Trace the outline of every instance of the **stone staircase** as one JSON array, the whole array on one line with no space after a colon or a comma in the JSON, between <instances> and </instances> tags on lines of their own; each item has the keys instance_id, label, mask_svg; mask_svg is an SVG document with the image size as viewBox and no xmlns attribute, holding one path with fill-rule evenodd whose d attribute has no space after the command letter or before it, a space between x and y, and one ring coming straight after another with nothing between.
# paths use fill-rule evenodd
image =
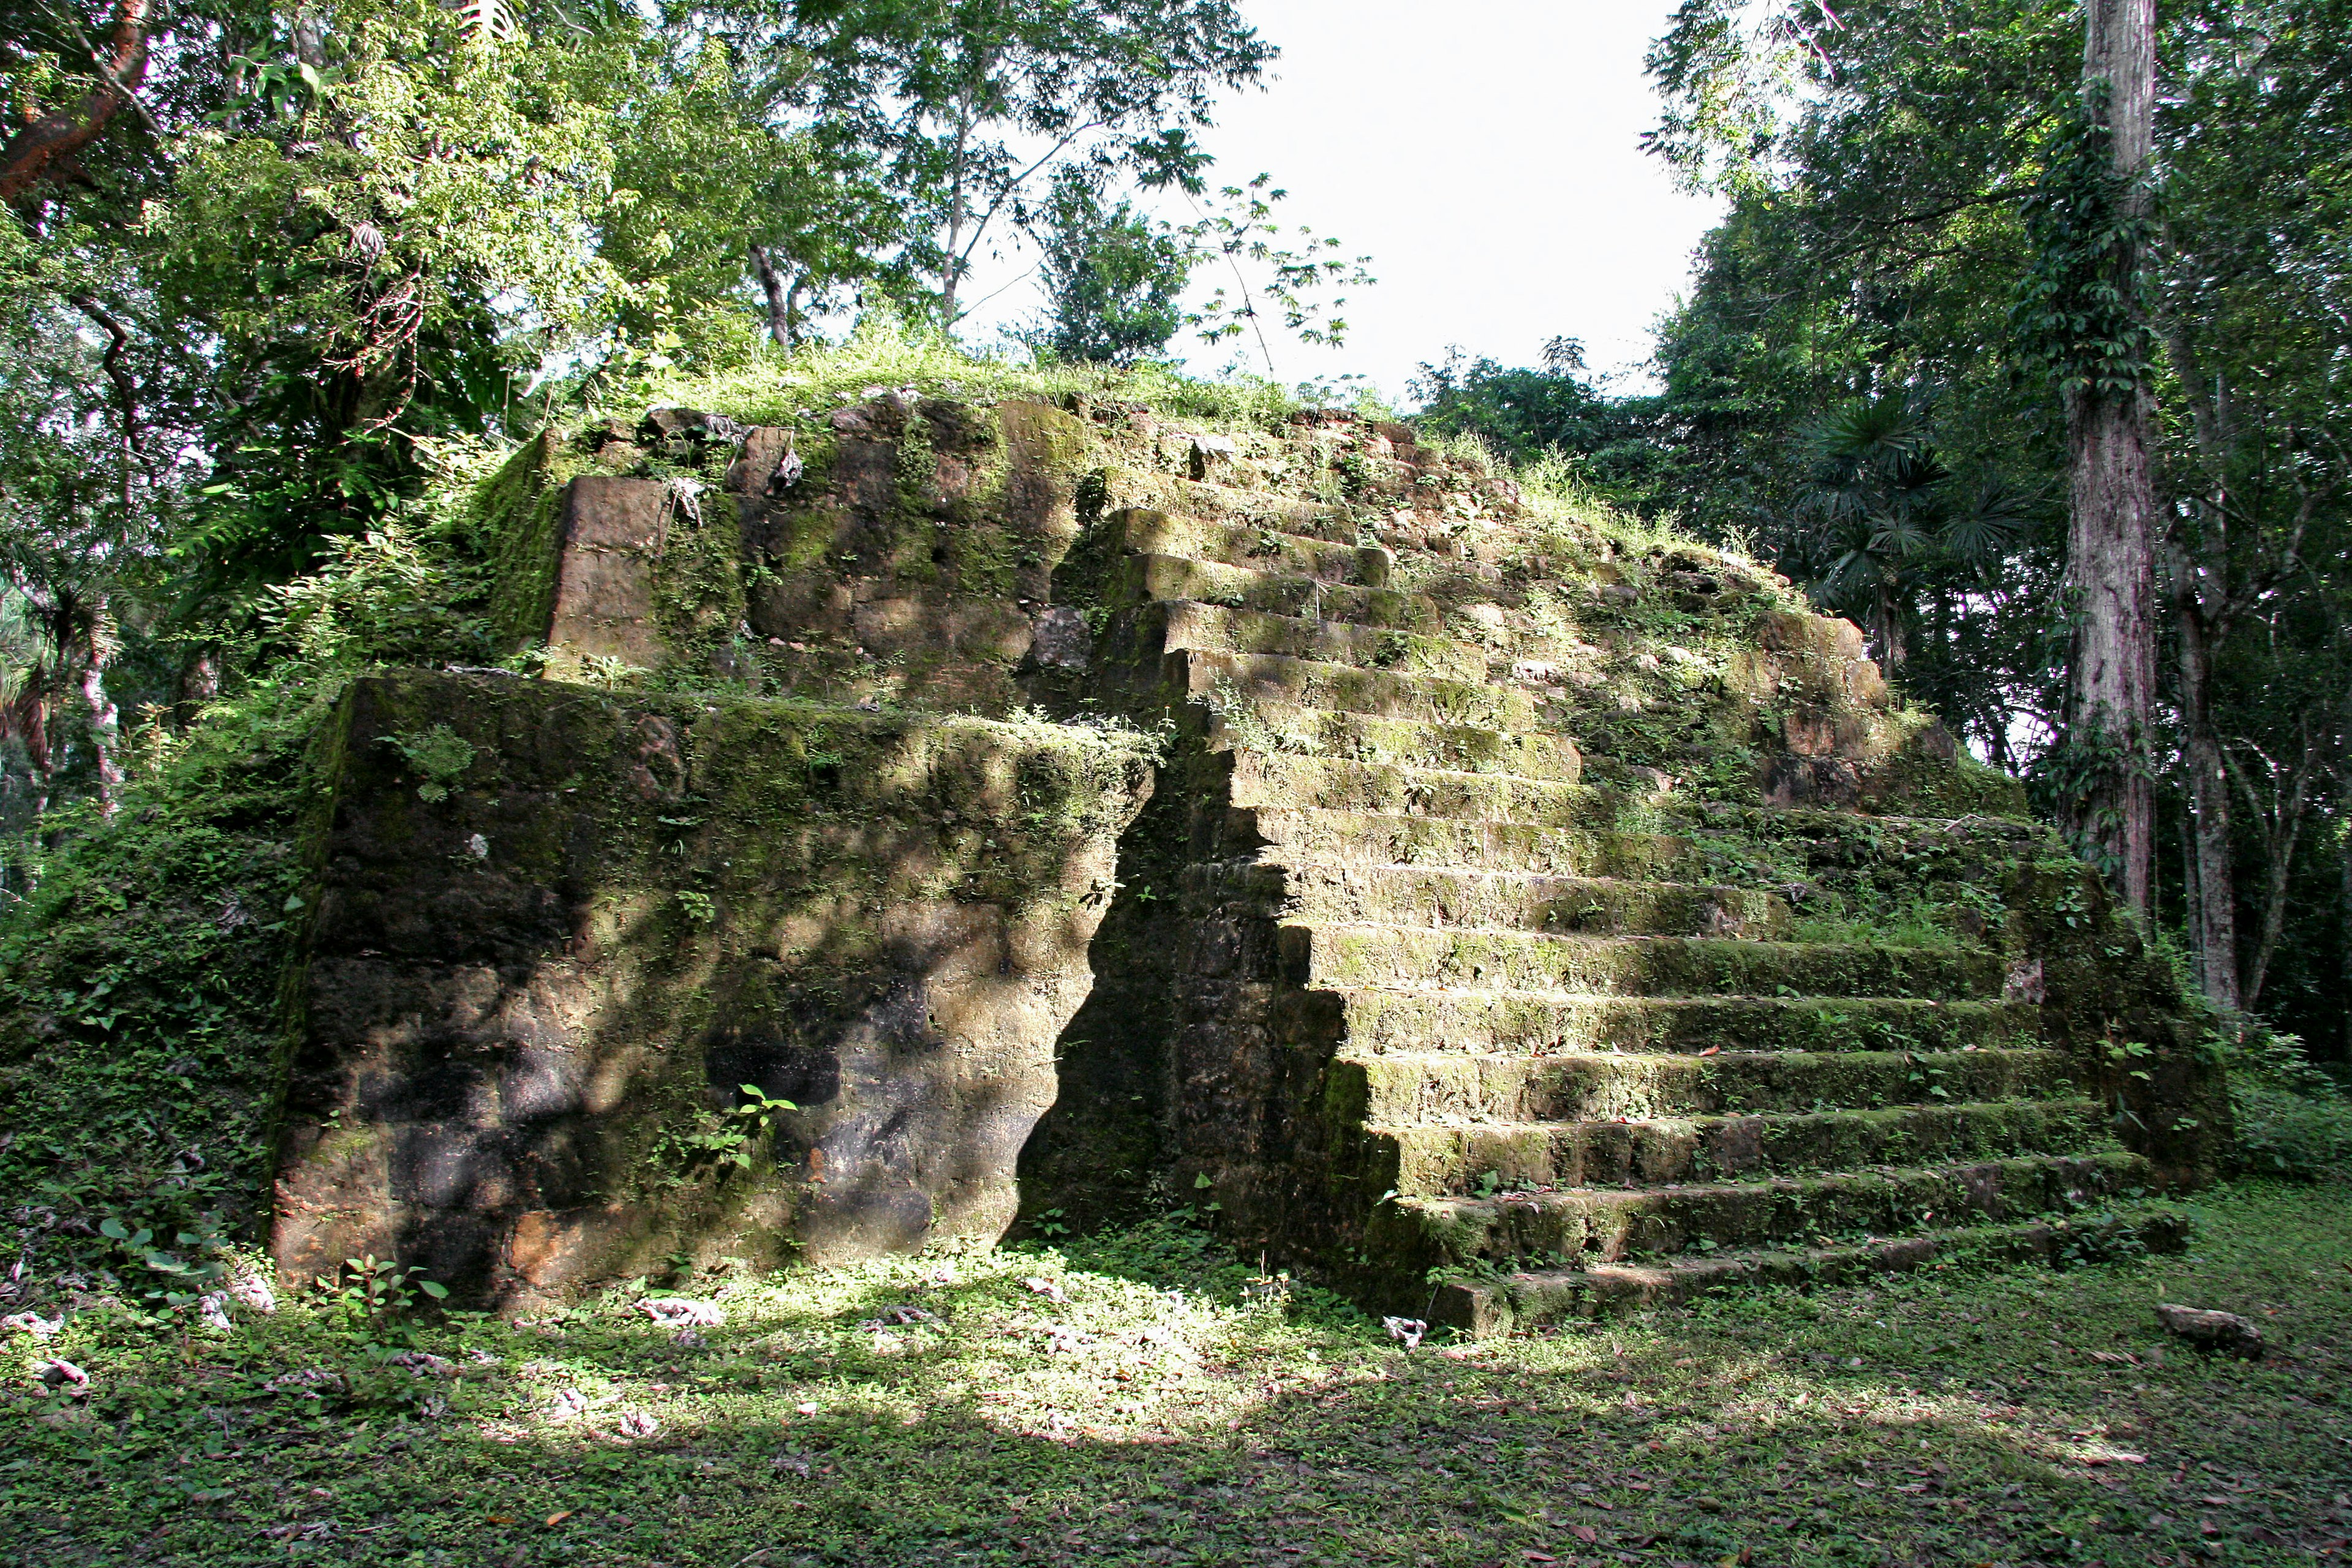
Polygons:
<instances>
[{"instance_id":1,"label":"stone staircase","mask_svg":"<svg viewBox=\"0 0 2352 1568\"><path fill-rule=\"evenodd\" d=\"M1370 1305L1483 1332L1757 1281L1802 1281L1990 1255L2070 1258L2179 1247L2184 1221L2145 1199L2172 1177L2120 1141L2111 1073L2081 1037L2133 1014L2113 995L2087 1025L2044 994L2043 962L2065 965L2051 931L2114 930L2097 886L2023 810L2013 785L1957 762L1939 727L1890 700L1849 626L1806 615L1761 573L1668 543L1638 552L1597 541L1577 560L1509 489L1386 427L1333 417L1233 458L1195 447L1186 472L1118 472L1055 593L1097 607L1096 702L1177 718L1181 742L1160 789L1180 791L1181 897L1166 939L1177 944L1167 1115L1181 1185L1243 1241L1314 1266ZM1349 478L1344 499L1298 500L1296 475Z\"/></svg>"}]
</instances>

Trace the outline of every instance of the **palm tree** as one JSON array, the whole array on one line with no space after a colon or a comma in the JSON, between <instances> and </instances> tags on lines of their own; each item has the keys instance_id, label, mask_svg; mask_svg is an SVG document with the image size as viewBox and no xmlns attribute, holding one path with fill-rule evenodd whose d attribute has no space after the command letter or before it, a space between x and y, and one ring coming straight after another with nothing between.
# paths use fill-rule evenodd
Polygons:
<instances>
[{"instance_id":1,"label":"palm tree","mask_svg":"<svg viewBox=\"0 0 2352 1568\"><path fill-rule=\"evenodd\" d=\"M1804 435L1811 468L1809 489L1798 507L1799 526L1786 567L1810 582L1816 601L1863 624L1876 658L1891 674L1906 660L1918 590L1931 570L1955 565L1979 574L1995 563L2023 524L2032 500L1990 475L1967 485L1944 464L1924 423L1905 396L1892 394L1856 402L1814 420Z\"/></svg>"}]
</instances>

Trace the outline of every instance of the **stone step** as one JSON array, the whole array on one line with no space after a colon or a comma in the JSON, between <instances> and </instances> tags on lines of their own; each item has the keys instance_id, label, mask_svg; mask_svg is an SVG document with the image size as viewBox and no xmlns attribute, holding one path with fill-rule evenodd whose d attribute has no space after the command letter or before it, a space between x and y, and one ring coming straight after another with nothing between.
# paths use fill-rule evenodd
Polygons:
<instances>
[{"instance_id":1,"label":"stone step","mask_svg":"<svg viewBox=\"0 0 2352 1568\"><path fill-rule=\"evenodd\" d=\"M1859 1236L1916 1235L1928 1226L2011 1222L2063 1213L2148 1186L2151 1171L2143 1157L2118 1150L2079 1155L2029 1155L1963 1163L1625 1190L1584 1188L1490 1197L1398 1197L1378 1208L1367 1237L1376 1256L1384 1250L1438 1266L1540 1257L1608 1264L1719 1249L1828 1244Z\"/></svg>"},{"instance_id":2,"label":"stone step","mask_svg":"<svg viewBox=\"0 0 2352 1568\"><path fill-rule=\"evenodd\" d=\"M1546 783L1573 784L1580 780L1585 761L1574 743L1564 736L1501 731L1479 725L1448 724L1234 700L1223 690L1207 703L1213 717L1207 741L1212 750L1240 751L1451 773L1508 774Z\"/></svg>"},{"instance_id":3,"label":"stone step","mask_svg":"<svg viewBox=\"0 0 2352 1568\"><path fill-rule=\"evenodd\" d=\"M1571 875L1633 877L1780 888L1825 871L1872 868L1927 879L1963 875L1978 844L2005 858L2047 832L2039 826L1983 817L1954 822L1706 804L1663 805L1652 792L1614 790L1589 778L1573 822L1492 820L1455 821L1420 816L1272 806L1234 810L1223 841L1243 848L1264 845L1318 858L1384 864L1418 863Z\"/></svg>"},{"instance_id":4,"label":"stone step","mask_svg":"<svg viewBox=\"0 0 2352 1568\"><path fill-rule=\"evenodd\" d=\"M1186 600L1147 605L1134 614L1160 620L1163 649L1284 656L1306 660L1387 669L1473 682L1485 680L1488 658L1477 646L1420 633L1325 619L1286 616Z\"/></svg>"},{"instance_id":5,"label":"stone step","mask_svg":"<svg viewBox=\"0 0 2352 1568\"><path fill-rule=\"evenodd\" d=\"M1885 1108L1927 1102L1969 1103L2016 1098L2074 1098L2078 1092L2073 1065L2063 1051L2021 1047L1929 1053L1890 1051L1840 1053L1727 1052L1709 1058L1684 1054L1625 1055L1584 1052L1540 1057L1519 1052L1348 1056L1329 1063L1325 1087L1333 1106L1357 1121L1376 1124L1569 1121Z\"/></svg>"},{"instance_id":6,"label":"stone step","mask_svg":"<svg viewBox=\"0 0 2352 1568\"><path fill-rule=\"evenodd\" d=\"M2112 1147L2112 1132L2097 1102L2080 1098L2059 1100L2012 1100L1864 1110L1552 1123L1381 1126L1366 1130L1393 1163L1387 1184L1408 1195L1466 1194L1487 1182L1526 1189L1704 1182L1759 1175L1983 1160Z\"/></svg>"},{"instance_id":7,"label":"stone step","mask_svg":"<svg viewBox=\"0 0 2352 1568\"><path fill-rule=\"evenodd\" d=\"M1127 508L1108 514L1103 521L1118 547L1126 553L1173 555L1370 588L1388 588L1391 556L1381 547L1316 538L1267 524L1256 525L1142 508Z\"/></svg>"},{"instance_id":8,"label":"stone step","mask_svg":"<svg viewBox=\"0 0 2352 1568\"><path fill-rule=\"evenodd\" d=\"M1585 797L1571 779L1541 779L1502 772L1471 772L1403 763L1360 762L1347 758L1251 750L1236 750L1230 797L1232 805L1302 806L1479 820L1548 816L1565 816ZM1554 753L1561 771L1580 771L1581 760L1571 748Z\"/></svg>"},{"instance_id":9,"label":"stone step","mask_svg":"<svg viewBox=\"0 0 2352 1568\"><path fill-rule=\"evenodd\" d=\"M1317 808L1236 807L1231 813L1223 841L1239 849L1265 847L1286 859L1310 859L1344 864L1443 866L1575 877L1612 877L1658 879L1714 879L1696 842L1672 832L1605 830L1534 822L1449 819L1396 814L1364 814Z\"/></svg>"},{"instance_id":10,"label":"stone step","mask_svg":"<svg viewBox=\"0 0 2352 1568\"><path fill-rule=\"evenodd\" d=\"M1150 603L1186 600L1277 616L1312 618L1357 626L1437 635L1442 620L1433 602L1424 595L1334 583L1174 555L1145 553L1121 557L1111 569L1102 593L1105 607L1115 612Z\"/></svg>"},{"instance_id":11,"label":"stone step","mask_svg":"<svg viewBox=\"0 0 2352 1568\"><path fill-rule=\"evenodd\" d=\"M1107 495L1118 503L1109 517L1116 518L1119 510L1139 510L1203 519L1249 530L1268 529L1330 542L1353 543L1360 527L1353 510L1272 489L1221 483L1213 467L1202 479L1130 468L1113 468L1107 472Z\"/></svg>"},{"instance_id":12,"label":"stone step","mask_svg":"<svg viewBox=\"0 0 2352 1568\"><path fill-rule=\"evenodd\" d=\"M1608 994L1841 997L1903 997L1950 1001L1999 997L2004 972L2000 955L1984 948L1933 949L1875 944L1777 942L1698 937L1597 937L1470 930L1452 931L1389 924L1299 924L1284 925L1278 938L1284 977L1298 987L1479 988Z\"/></svg>"},{"instance_id":13,"label":"stone step","mask_svg":"<svg viewBox=\"0 0 2352 1568\"><path fill-rule=\"evenodd\" d=\"M1433 1324L1482 1338L1555 1323L1685 1302L1725 1290L1840 1285L1877 1275L1930 1268L2032 1261L2059 1267L2184 1251L2194 1227L2185 1213L2156 1205L2128 1205L2079 1216L2040 1218L2012 1224L1934 1228L1918 1235L1819 1247L1685 1256L1654 1264L1622 1264L1526 1272L1447 1282L1438 1289L1425 1314Z\"/></svg>"},{"instance_id":14,"label":"stone step","mask_svg":"<svg viewBox=\"0 0 2352 1568\"><path fill-rule=\"evenodd\" d=\"M1243 904L1264 915L1304 921L1606 934L1721 935L1759 939L1785 936L1790 914L1785 900L1764 890L1602 878L1577 878L1416 866L1360 866L1324 861L1258 861L1198 862L1187 870L1187 889L1208 900Z\"/></svg>"},{"instance_id":15,"label":"stone step","mask_svg":"<svg viewBox=\"0 0 2352 1568\"><path fill-rule=\"evenodd\" d=\"M1530 1056L1591 1052L1667 1053L1789 1051L1835 1054L1885 1051L1938 1052L2011 1047L2032 1041L2038 1011L2027 1004L1941 1002L1893 998L1783 998L1707 995L1675 997L1576 995L1555 991L1284 990L1273 1000L1273 1022L1286 1043L1339 1047L1349 1056L1513 1051Z\"/></svg>"},{"instance_id":16,"label":"stone step","mask_svg":"<svg viewBox=\"0 0 2352 1568\"><path fill-rule=\"evenodd\" d=\"M1512 732L1534 728L1537 708L1528 692L1517 688L1274 655L1248 655L1196 650L1169 655L1167 679L1189 697L1205 700L1231 690L1255 703L1343 711L1439 723L1476 725Z\"/></svg>"}]
</instances>

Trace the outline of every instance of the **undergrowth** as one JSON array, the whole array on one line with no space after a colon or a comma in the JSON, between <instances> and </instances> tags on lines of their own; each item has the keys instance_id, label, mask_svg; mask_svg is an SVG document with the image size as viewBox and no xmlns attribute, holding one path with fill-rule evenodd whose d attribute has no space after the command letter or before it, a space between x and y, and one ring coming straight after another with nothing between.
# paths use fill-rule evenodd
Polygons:
<instances>
[{"instance_id":1,"label":"undergrowth","mask_svg":"<svg viewBox=\"0 0 2352 1568\"><path fill-rule=\"evenodd\" d=\"M102 1280L53 1338L16 1337L0 1400L0 1559L68 1566L142 1563L560 1565L1236 1564L1345 1562L1417 1568L1700 1564L2308 1564L2347 1536L2345 1382L2352 1364L2352 1187L2226 1189L2192 1202L2200 1233L2190 1255L2069 1269L1932 1270L1815 1294L1759 1293L1503 1342L1406 1342L1222 1247L1181 1216L1053 1247L936 1252L842 1268L688 1281L721 1321L682 1328L652 1321L635 1288L519 1323L376 1302L349 1279L212 1330L108 1300ZM2161 1300L2247 1313L2275 1349L2261 1363L2204 1357L2165 1337L2151 1310ZM34 1371L54 1357L88 1375L86 1390Z\"/></svg>"}]
</instances>

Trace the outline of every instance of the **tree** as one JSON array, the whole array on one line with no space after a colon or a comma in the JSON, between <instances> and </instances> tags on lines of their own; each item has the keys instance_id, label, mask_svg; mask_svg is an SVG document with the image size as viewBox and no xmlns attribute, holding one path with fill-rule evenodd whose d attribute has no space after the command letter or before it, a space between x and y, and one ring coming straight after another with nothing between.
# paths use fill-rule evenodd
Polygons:
<instances>
[{"instance_id":1,"label":"tree","mask_svg":"<svg viewBox=\"0 0 2352 1568\"><path fill-rule=\"evenodd\" d=\"M2144 306L2155 110L2155 0L2086 0L2080 119L2071 122L2030 212L2043 251L2032 302L2041 307L2066 414L2070 489L2067 587L2072 625L2066 736L2083 787L2072 805L2074 832L2111 868L2129 905L2147 915L2152 905L2154 648L2152 416Z\"/></svg>"},{"instance_id":2,"label":"tree","mask_svg":"<svg viewBox=\"0 0 2352 1568\"><path fill-rule=\"evenodd\" d=\"M2029 502L1993 476L1969 482L1947 468L1924 423L1901 396L1891 395L1834 409L1808 426L1805 444L1812 463L1811 484L1797 510L1811 526L1800 531L1782 563L1799 565L1821 604L1859 620L1869 634L1873 651L1890 676L1899 674L1911 656L1916 598L1927 579L1941 570L1969 576L1993 567L2022 524Z\"/></svg>"},{"instance_id":3,"label":"tree","mask_svg":"<svg viewBox=\"0 0 2352 1568\"><path fill-rule=\"evenodd\" d=\"M1440 433L1475 433L1499 452L1524 463L1553 453L1569 459L1585 478L1625 504L1647 512L1666 501L1658 484L1663 457L1655 398L1613 398L1588 376L1582 344L1572 338L1554 337L1545 346L1539 367L1507 368L1488 356L1471 357L1455 346L1441 363L1423 362L1408 390L1421 404L1419 421Z\"/></svg>"},{"instance_id":4,"label":"tree","mask_svg":"<svg viewBox=\"0 0 2352 1568\"><path fill-rule=\"evenodd\" d=\"M1072 167L1056 175L1040 237L1049 317L1038 341L1067 361L1122 364L1161 353L1184 321L1180 300L1196 259L1194 249L1181 236L1136 212L1128 201L1106 210L1096 180Z\"/></svg>"},{"instance_id":5,"label":"tree","mask_svg":"<svg viewBox=\"0 0 2352 1568\"><path fill-rule=\"evenodd\" d=\"M2231 1006L2264 951L2263 1011L2337 1051L2346 1044L2341 797L2323 784L2347 731L2340 690L2352 682L2333 628L2352 564L2344 532L2352 498L2352 331L2339 300L2352 171L2352 5L2202 0L2097 10L2016 0L1940 0L1934 5L1689 0L1651 58L1668 103L1653 146L1684 174L1730 197L1726 221L1706 240L1697 285L1660 337L1662 460L1697 527L1751 537L1796 575L1809 574L1809 428L1852 402L1895 395L1929 411L1946 464L2070 500L2063 516L2030 507L1999 556L1960 591L1943 567L1921 574L1904 676L1910 689L1959 721L1979 751L2026 773L2034 794L2123 884L2132 789L2150 797L2148 907L2187 935L2209 994ZM2147 712L2135 764L2122 738L2081 720L2099 685L2130 674L2087 646L2130 644L2131 555L2074 537L2105 491L2075 484L2094 466L2127 475L2137 440L2146 479ZM2113 38L2151 25L2166 89L2149 109L2137 178L2118 171ZM2083 579L2122 564L2103 621ZM2312 815L2299 834L2280 829L2300 798ZM2317 760L2296 789L2307 724Z\"/></svg>"},{"instance_id":6,"label":"tree","mask_svg":"<svg viewBox=\"0 0 2352 1568\"><path fill-rule=\"evenodd\" d=\"M1119 174L1148 189L1198 188L1208 159L1192 134L1209 122L1215 92L1255 83L1276 54L1224 0L799 0L789 22L753 27L765 51L804 51L814 65L803 98L819 120L843 128L874 156L907 214L899 239L908 267L934 281L937 311L950 325L961 316L961 284L1003 218L1025 230L1047 219L1051 205L1031 197L1066 169Z\"/></svg>"}]
</instances>

